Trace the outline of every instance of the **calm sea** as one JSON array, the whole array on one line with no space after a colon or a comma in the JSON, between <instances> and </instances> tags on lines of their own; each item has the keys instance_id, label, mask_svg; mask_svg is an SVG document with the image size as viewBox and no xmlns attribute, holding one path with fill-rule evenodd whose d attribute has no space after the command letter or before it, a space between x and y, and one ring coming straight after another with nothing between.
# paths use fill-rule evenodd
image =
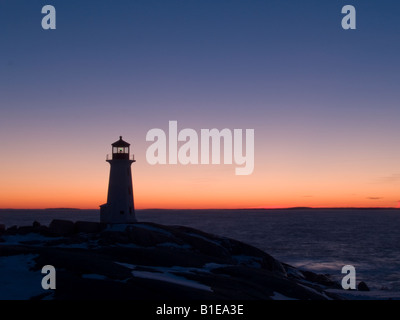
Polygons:
<instances>
[{"instance_id":1,"label":"calm sea","mask_svg":"<svg viewBox=\"0 0 400 320\"><path fill-rule=\"evenodd\" d=\"M291 209L287 210L149 210L137 211L138 221L146 221L169 225L181 225L193 227L207 232L236 239L258 247L281 261L306 269L322 273L328 273L340 280L342 266L350 264L356 266L357 282L364 280L372 289L381 289L400 292L400 210L394 209ZM5 210L0 210L0 222L7 226L18 225L31 225L34 220L48 225L52 219L99 221L99 210Z\"/></svg>"}]
</instances>

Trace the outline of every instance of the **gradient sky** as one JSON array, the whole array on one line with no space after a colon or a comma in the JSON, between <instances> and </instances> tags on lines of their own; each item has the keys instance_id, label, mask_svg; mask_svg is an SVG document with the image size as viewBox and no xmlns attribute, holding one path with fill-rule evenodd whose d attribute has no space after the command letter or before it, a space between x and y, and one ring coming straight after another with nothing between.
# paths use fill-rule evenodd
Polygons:
<instances>
[{"instance_id":1,"label":"gradient sky","mask_svg":"<svg viewBox=\"0 0 400 320\"><path fill-rule=\"evenodd\" d=\"M0 0L0 208L29 208L62 207L96 208L106 201L109 167L104 158L120 135L131 144L137 161L133 166L134 190L136 208L227 208L309 206L322 207L373 206L396 207L400 199L400 2L391 0L317 0L194 0L66 1ZM144 155L150 143L145 141L147 131L153 128L168 129L168 120L177 120L179 129L226 128L255 129L255 170L251 176L235 176L234 165L149 165ZM348 3L357 8L357 30L344 31L341 27L341 8ZM41 7L47 4L55 6L57 13L57 29L45 31L41 28Z\"/></svg>"}]
</instances>

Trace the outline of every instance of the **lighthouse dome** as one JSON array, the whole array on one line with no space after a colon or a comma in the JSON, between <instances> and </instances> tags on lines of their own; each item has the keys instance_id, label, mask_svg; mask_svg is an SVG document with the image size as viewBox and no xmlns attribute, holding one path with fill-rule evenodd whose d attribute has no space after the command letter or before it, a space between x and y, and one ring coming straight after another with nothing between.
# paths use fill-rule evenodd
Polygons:
<instances>
[{"instance_id":1,"label":"lighthouse dome","mask_svg":"<svg viewBox=\"0 0 400 320\"><path fill-rule=\"evenodd\" d=\"M121 138L117 141L113 143L112 144L113 147L129 147L130 145L130 144L122 139L122 136L119 137Z\"/></svg>"}]
</instances>

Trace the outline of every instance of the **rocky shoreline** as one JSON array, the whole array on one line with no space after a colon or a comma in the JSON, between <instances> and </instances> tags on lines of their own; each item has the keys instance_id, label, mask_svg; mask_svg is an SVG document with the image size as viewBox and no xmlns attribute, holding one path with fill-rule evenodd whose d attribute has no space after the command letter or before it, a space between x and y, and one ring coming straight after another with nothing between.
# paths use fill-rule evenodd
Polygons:
<instances>
[{"instance_id":1,"label":"rocky shoreline","mask_svg":"<svg viewBox=\"0 0 400 320\"><path fill-rule=\"evenodd\" d=\"M340 285L328 276L298 269L277 260L261 250L233 239L213 235L192 228L180 226L166 226L153 223L144 223L109 225L94 222L53 220L49 226L43 226L34 221L33 226L0 228L0 260L21 257L30 257L25 274L39 280L31 281L39 281L31 296L27 297L22 294L25 290L23 282L20 288L14 288L14 292L21 292L21 297L32 299L58 299L62 300L89 299L182 300L287 300L291 299L310 300L343 299L326 289L341 289ZM41 269L44 265L52 265L56 268L57 286L56 290L45 290L40 287Z\"/></svg>"}]
</instances>

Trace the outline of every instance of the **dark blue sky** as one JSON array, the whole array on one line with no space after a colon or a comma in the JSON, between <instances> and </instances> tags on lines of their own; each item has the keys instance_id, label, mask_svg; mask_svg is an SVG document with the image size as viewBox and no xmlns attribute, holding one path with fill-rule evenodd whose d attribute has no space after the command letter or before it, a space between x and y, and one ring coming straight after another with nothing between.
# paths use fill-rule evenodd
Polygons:
<instances>
[{"instance_id":1,"label":"dark blue sky","mask_svg":"<svg viewBox=\"0 0 400 320\"><path fill-rule=\"evenodd\" d=\"M378 98L374 92L378 89L383 98L394 91L399 73L399 21L400 5L394 1L352 1L358 12L357 31L345 31L340 28L341 7L350 1L206 1L171 0L157 1L50 1L57 8L57 31L43 31L40 27L42 5L51 3L47 1L1 1L0 25L1 35L1 82L3 101L7 104L29 96L38 112L59 107L64 110L63 103L48 103L53 99L71 100L71 106L78 99L111 99L117 109L127 107L130 111L135 103L146 104L150 111L183 114L204 112L212 96L215 103L221 105L221 114L229 108L239 115L247 114L242 105L254 104L254 113L259 114L262 110L293 112L294 101L299 101L304 111L330 113L331 105L324 108L321 104L341 99L353 101L352 107L336 105L340 112L360 112L376 110L375 106L364 103ZM87 107L89 112L100 107L94 103ZM32 108L19 104L16 108ZM393 113L394 105L386 107ZM218 112L213 105L209 111ZM77 104L74 108L86 108ZM43 91L47 92L45 100Z\"/></svg>"}]
</instances>

